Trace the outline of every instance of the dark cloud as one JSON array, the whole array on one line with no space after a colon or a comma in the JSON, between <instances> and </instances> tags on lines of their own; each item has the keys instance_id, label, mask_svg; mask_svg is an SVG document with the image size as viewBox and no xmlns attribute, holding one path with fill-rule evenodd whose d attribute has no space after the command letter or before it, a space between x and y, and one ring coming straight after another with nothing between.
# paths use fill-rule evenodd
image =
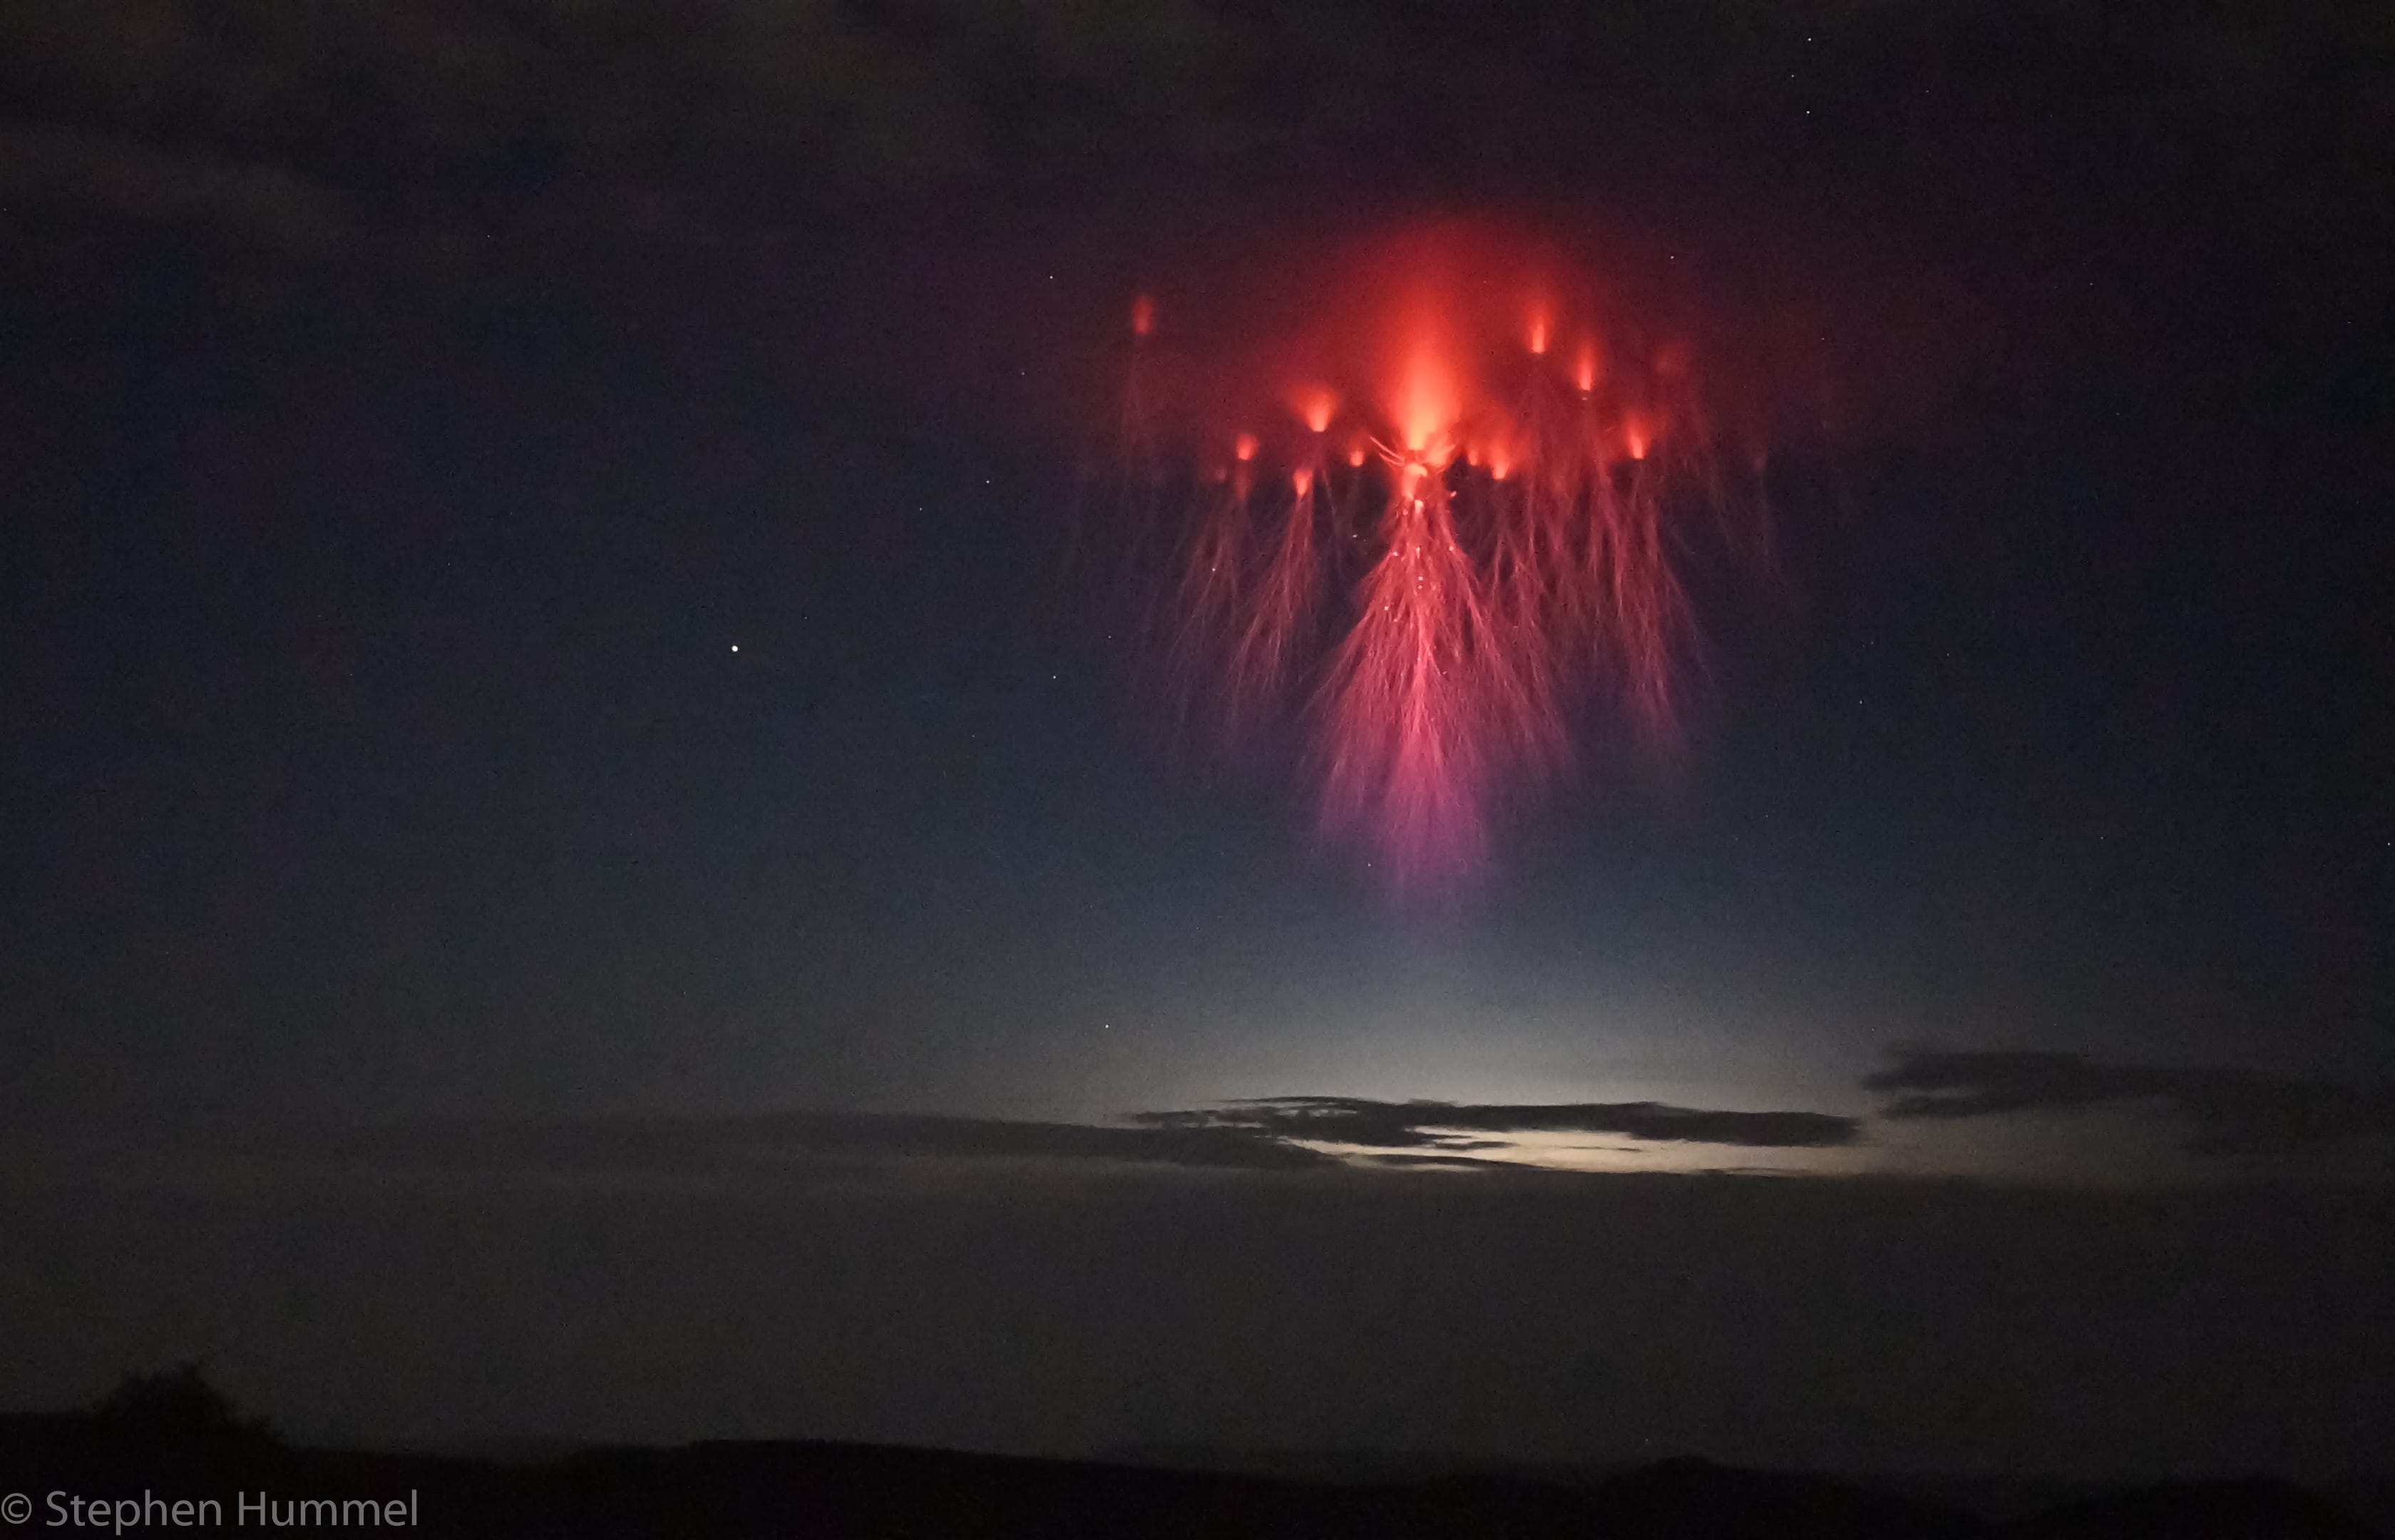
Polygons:
<instances>
[{"instance_id":1,"label":"dark cloud","mask_svg":"<svg viewBox=\"0 0 2395 1540\"><path fill-rule=\"evenodd\" d=\"M20 1178L46 1171L105 1172L134 1180L160 1173L262 1175L373 1175L509 1180L687 1181L858 1174L906 1161L1018 1161L1155 1165L1227 1170L1282 1171L1334 1166L1333 1159L1249 1131L1198 1127L1117 1127L974 1118L853 1113L786 1113L746 1116L449 1120L373 1126L196 1121L129 1130L21 1132L0 1148Z\"/></svg>"},{"instance_id":2,"label":"dark cloud","mask_svg":"<svg viewBox=\"0 0 2395 1540\"><path fill-rule=\"evenodd\" d=\"M1813 1114L1709 1112L1651 1105L1474 1107L1301 1096L1213 1109L1141 1113L1123 1126L896 1114L795 1112L755 1115L427 1120L376 1125L203 1119L125 1120L109 1129L15 1124L0 1141L0 1175L38 1184L49 1174L129 1183L334 1177L551 1183L711 1183L872 1175L912 1164L1031 1162L1060 1167L1149 1166L1216 1171L1282 1172L1343 1169L1346 1162L1294 1141L1323 1140L1376 1146L1383 1164L1525 1169L1520 1162L1488 1160L1473 1152L1505 1148L1507 1141L1456 1132L1566 1131L1764 1147L1813 1147L1854 1142L1854 1121Z\"/></svg>"},{"instance_id":3,"label":"dark cloud","mask_svg":"<svg viewBox=\"0 0 2395 1540\"><path fill-rule=\"evenodd\" d=\"M170 150L139 140L75 129L0 125L0 194L17 199L71 197L137 220L189 220L245 232L293 249L323 250L346 238L351 223L340 198L324 187L280 166L248 162L211 153Z\"/></svg>"},{"instance_id":4,"label":"dark cloud","mask_svg":"<svg viewBox=\"0 0 2395 1540\"><path fill-rule=\"evenodd\" d=\"M1446 1170L1509 1175L1574 1175L1551 1167L1527 1164L1516 1161L1495 1160L1468 1155L1404 1153L1375 1153L1363 1158L1372 1165L1396 1170Z\"/></svg>"},{"instance_id":5,"label":"dark cloud","mask_svg":"<svg viewBox=\"0 0 2395 1540\"><path fill-rule=\"evenodd\" d=\"M2217 1067L2159 1067L2106 1063L2081 1054L2034 1051L1969 1052L1914 1047L1899 1050L1891 1066L1865 1078L1866 1088L1891 1094L1880 1115L1894 1120L1965 1119L2026 1112L2150 1106L2188 1124L2189 1153L2217 1158L2272 1157L2309 1152L2395 1134L2395 1091Z\"/></svg>"},{"instance_id":6,"label":"dark cloud","mask_svg":"<svg viewBox=\"0 0 2395 1540\"><path fill-rule=\"evenodd\" d=\"M1573 1133L1618 1135L1648 1141L1719 1144L1761 1148L1831 1148L1859 1143L1860 1127L1855 1119L1802 1111L1742 1112L1687 1109L1648 1102L1507 1105L1415 1100L1400 1103L1317 1095L1255 1099L1205 1110L1146 1113L1138 1120L1148 1126L1171 1129L1247 1131L1280 1138L1347 1143L1396 1149L1427 1148L1458 1152L1491 1148L1502 1142L1471 1139L1469 1134Z\"/></svg>"},{"instance_id":7,"label":"dark cloud","mask_svg":"<svg viewBox=\"0 0 2395 1540\"><path fill-rule=\"evenodd\" d=\"M198 207L162 184L148 200L127 200L122 159L277 166L284 178L332 190L399 250L428 250L496 236L707 235L726 219L775 222L836 183L885 187L972 168L982 138L968 121L976 94L955 72L973 53L970 38L921 39L867 24L828 0L722 0L689 7L645 1L462 7L417 0L351 0L311 7L174 0L104 0L13 7L0 20L0 82L18 104L17 138L35 132L88 139L115 147L93 170L87 195L107 208L152 217L179 213L243 226L251 208L221 202Z\"/></svg>"},{"instance_id":8,"label":"dark cloud","mask_svg":"<svg viewBox=\"0 0 2395 1540\"><path fill-rule=\"evenodd\" d=\"M2375 142L2388 108L2368 89L2391 50L2367 7L2327 7L2305 24L2227 12L2119 20L2098 6L2045 6L2032 15L1860 3L1552 6L1514 0L1472 7L1333 0L1284 7L1190 0L1134 6L1005 0L566 0L470 7L426 0L34 0L0 14L0 80L24 127L92 136L174 158L278 167L425 240L504 232L692 232L806 223L826 195L1024 178L1052 189L1131 167L1166 191L1175 167L1408 169L1458 184L1703 171L1726 162L1782 165L1794 135L1821 135L1846 148L1891 142L2062 155L2107 125L2137 130L2107 143L2107 153L2232 145L2253 187L2315 183ZM246 206L218 203L209 211L237 220Z\"/></svg>"}]
</instances>

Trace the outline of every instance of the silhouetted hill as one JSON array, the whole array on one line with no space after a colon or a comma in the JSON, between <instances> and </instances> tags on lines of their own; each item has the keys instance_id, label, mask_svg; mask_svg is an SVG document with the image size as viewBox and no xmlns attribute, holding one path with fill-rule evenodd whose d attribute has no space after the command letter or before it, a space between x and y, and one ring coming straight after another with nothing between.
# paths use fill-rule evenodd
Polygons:
<instances>
[{"instance_id":1,"label":"silhouetted hill","mask_svg":"<svg viewBox=\"0 0 2395 1540\"><path fill-rule=\"evenodd\" d=\"M1869 1490L1819 1477L1725 1467L1696 1457L1665 1460L1613 1478L1596 1488L1621 1533L1674 1538L1773 1536L1794 1540L1849 1535L1902 1536L1913 1540L1984 1533L1985 1526L1959 1510L1919 1499Z\"/></svg>"},{"instance_id":2,"label":"silhouetted hill","mask_svg":"<svg viewBox=\"0 0 2395 1540\"><path fill-rule=\"evenodd\" d=\"M587 1537L693 1535L1158 1537L1250 1536L1617 1537L1621 1540L2058 1540L2097 1536L2356 1537L2375 1533L2318 1495L2273 1480L2201 1483L2094 1495L2017 1523L1994 1526L1956 1507L1833 1478L1740 1469L1682 1458L1576 1482L1508 1473L1346 1482L861 1445L796 1442L704 1442L675 1448L600 1448L537 1463L293 1448L257 1439L191 1445L80 1414L0 1417L0 1490L32 1497L34 1527L48 1520L50 1493L98 1498L216 1498L230 1517L242 1494L294 1499L413 1500L414 1530L421 1534Z\"/></svg>"},{"instance_id":3,"label":"silhouetted hill","mask_svg":"<svg viewBox=\"0 0 2395 1540\"><path fill-rule=\"evenodd\" d=\"M2177 1483L2097 1495L2062 1506L2005 1528L2006 1540L2329 1540L2330 1536L2363 1540L2378 1532L2330 1500L2277 1480L2256 1478L2230 1480Z\"/></svg>"}]
</instances>

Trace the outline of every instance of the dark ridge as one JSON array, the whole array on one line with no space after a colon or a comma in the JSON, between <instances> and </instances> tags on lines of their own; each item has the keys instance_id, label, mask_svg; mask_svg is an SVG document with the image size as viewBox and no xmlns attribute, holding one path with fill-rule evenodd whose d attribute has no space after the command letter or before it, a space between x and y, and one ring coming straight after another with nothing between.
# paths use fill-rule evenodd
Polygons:
<instances>
[{"instance_id":1,"label":"dark ridge","mask_svg":"<svg viewBox=\"0 0 2395 1540\"><path fill-rule=\"evenodd\" d=\"M228 1523L240 1498L413 1501L411 1528L426 1535L605 1536L724 1535L894 1536L1412 1536L1616 1537L1620 1540L2018 1540L2113 1536L2366 1537L2376 1533L2318 1494L2272 1480L2189 1483L2093 1495L2014 1523L1994 1526L1957 1507L1846 1479L1735 1468L1686 1457L1578 1480L1503 1471L1405 1480L1383 1470L1365 1480L1338 1481L865 1445L788 1441L702 1442L673 1448L595 1448L534 1463L288 1447L265 1439L189 1440L78 1414L0 1416L0 1484L33 1497L35 1525L51 1520L50 1498L217 1499Z\"/></svg>"},{"instance_id":2,"label":"dark ridge","mask_svg":"<svg viewBox=\"0 0 2395 1540\"><path fill-rule=\"evenodd\" d=\"M2010 1540L2365 1540L2380 1533L2334 1502L2280 1480L2257 1477L2221 1480L2178 1482L2089 1496L2008 1525L2001 1533Z\"/></svg>"}]
</instances>

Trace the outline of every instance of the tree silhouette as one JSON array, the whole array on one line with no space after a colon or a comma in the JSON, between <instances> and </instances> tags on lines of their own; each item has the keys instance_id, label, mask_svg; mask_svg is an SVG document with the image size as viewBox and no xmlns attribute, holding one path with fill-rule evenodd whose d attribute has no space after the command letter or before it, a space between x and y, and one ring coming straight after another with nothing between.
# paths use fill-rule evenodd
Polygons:
<instances>
[{"instance_id":1,"label":"tree silhouette","mask_svg":"<svg viewBox=\"0 0 2395 1540\"><path fill-rule=\"evenodd\" d=\"M208 1381L201 1362L187 1361L161 1370L128 1374L91 1409L100 1427L131 1442L151 1446L261 1445L277 1441L267 1419L245 1414L226 1394Z\"/></svg>"}]
</instances>

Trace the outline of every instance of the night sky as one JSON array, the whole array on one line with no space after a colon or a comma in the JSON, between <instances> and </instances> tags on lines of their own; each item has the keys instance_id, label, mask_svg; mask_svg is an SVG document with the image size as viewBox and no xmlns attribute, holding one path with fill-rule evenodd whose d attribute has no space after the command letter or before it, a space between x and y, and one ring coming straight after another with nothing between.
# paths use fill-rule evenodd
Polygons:
<instances>
[{"instance_id":1,"label":"night sky","mask_svg":"<svg viewBox=\"0 0 2395 1540\"><path fill-rule=\"evenodd\" d=\"M1616 1457L1658 1450L1852 1465L2349 1466L2395 1401L2395 1360L2362 1328L2395 1282L2395 700L2389 31L2361 4L2272 21L2227 7L1542 6L831 4L218 5L83 0L0 16L0 1317L44 1326L0 1376L9 1404L84 1400L129 1366L205 1353L245 1400L348 1436L795 1434L1078 1452L1145 1442ZM1504 811L1487 880L1432 909L1398 906L1312 828L1290 766L1213 760L1163 730L1118 585L1072 549L1130 296L1150 283L1233 291L1326 233L1478 210L1630 230L1736 325L1799 312L1833 361L1841 418L1774 461L1772 579L1705 581L1685 740L1659 758L1591 724L1575 773Z\"/></svg>"}]
</instances>

